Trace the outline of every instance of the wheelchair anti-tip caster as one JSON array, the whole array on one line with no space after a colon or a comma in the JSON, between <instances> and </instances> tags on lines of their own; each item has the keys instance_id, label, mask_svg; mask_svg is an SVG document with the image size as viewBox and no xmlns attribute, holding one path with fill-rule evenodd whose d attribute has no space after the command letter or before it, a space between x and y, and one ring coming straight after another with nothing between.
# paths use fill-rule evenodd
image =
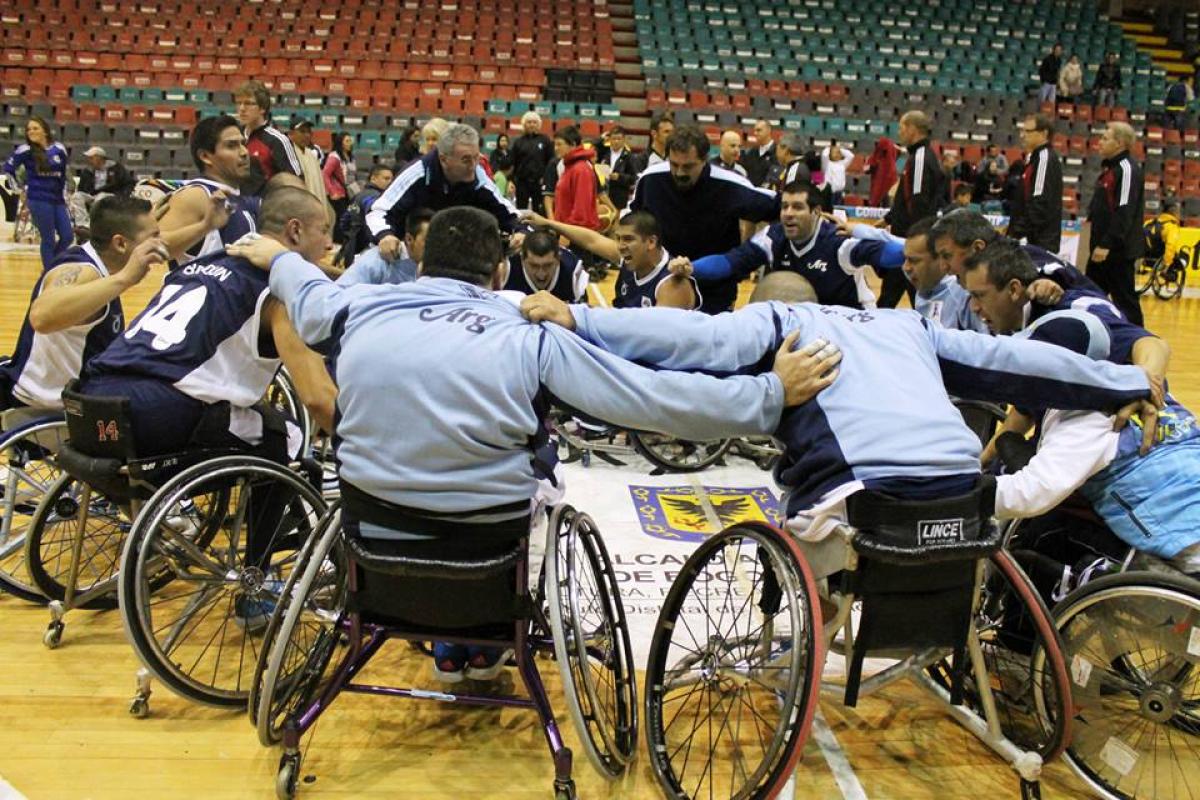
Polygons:
<instances>
[{"instance_id":1,"label":"wheelchair anti-tip caster","mask_svg":"<svg viewBox=\"0 0 1200 800\"><path fill-rule=\"evenodd\" d=\"M300 753L285 753L281 756L276 781L276 797L280 800L292 800L296 796L300 765Z\"/></svg>"},{"instance_id":2,"label":"wheelchair anti-tip caster","mask_svg":"<svg viewBox=\"0 0 1200 800\"><path fill-rule=\"evenodd\" d=\"M555 800L577 800L577 795L574 781L570 779L564 781L556 780L554 784Z\"/></svg>"},{"instance_id":3,"label":"wheelchair anti-tip caster","mask_svg":"<svg viewBox=\"0 0 1200 800\"><path fill-rule=\"evenodd\" d=\"M146 718L149 713L149 698L151 694L151 676L148 670L143 668L138 671L136 679L136 692L129 709L129 713L136 718Z\"/></svg>"},{"instance_id":4,"label":"wheelchair anti-tip caster","mask_svg":"<svg viewBox=\"0 0 1200 800\"><path fill-rule=\"evenodd\" d=\"M61 642L62 636L65 626L63 622L55 620L49 623L42 640L45 647L49 649L54 649L58 647Z\"/></svg>"}]
</instances>

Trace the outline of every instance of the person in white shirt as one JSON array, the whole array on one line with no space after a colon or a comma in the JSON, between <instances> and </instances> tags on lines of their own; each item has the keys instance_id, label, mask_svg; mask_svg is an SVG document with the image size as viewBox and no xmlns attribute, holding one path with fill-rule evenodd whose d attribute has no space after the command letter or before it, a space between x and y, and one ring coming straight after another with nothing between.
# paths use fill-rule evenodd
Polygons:
<instances>
[{"instance_id":1,"label":"person in white shirt","mask_svg":"<svg viewBox=\"0 0 1200 800\"><path fill-rule=\"evenodd\" d=\"M846 176L847 170L854 157L853 151L838 144L837 140L832 140L829 146L821 150L822 171L824 175L826 185L830 190L833 204L838 205L843 202L846 183Z\"/></svg>"}]
</instances>

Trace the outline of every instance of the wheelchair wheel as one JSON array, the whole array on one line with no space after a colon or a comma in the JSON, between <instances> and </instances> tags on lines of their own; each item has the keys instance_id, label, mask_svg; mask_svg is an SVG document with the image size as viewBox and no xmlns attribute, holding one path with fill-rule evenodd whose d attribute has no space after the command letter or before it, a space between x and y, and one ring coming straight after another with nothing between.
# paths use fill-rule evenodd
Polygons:
<instances>
[{"instance_id":1,"label":"wheelchair wheel","mask_svg":"<svg viewBox=\"0 0 1200 800\"><path fill-rule=\"evenodd\" d=\"M1050 614L1035 587L1009 552L1001 550L993 555L987 567L975 623L1002 734L1020 748L1037 753L1047 762L1059 756L1069 739L1072 696L1063 649ZM964 705L986 720L986 715L974 671L967 664L964 679ZM931 677L949 689L950 663L943 660L930 668Z\"/></svg>"},{"instance_id":2,"label":"wheelchair wheel","mask_svg":"<svg viewBox=\"0 0 1200 800\"><path fill-rule=\"evenodd\" d=\"M1134 275L1135 289L1138 294L1143 294L1150 289L1153 282L1154 277L1157 273L1161 258L1140 258L1135 263L1135 271Z\"/></svg>"},{"instance_id":3,"label":"wheelchair wheel","mask_svg":"<svg viewBox=\"0 0 1200 800\"><path fill-rule=\"evenodd\" d=\"M824 660L821 617L815 583L797 544L788 535L763 524L739 524L707 539L689 558L668 593L656 625L646 672L646 724L648 749L654 773L668 798L771 798L791 774L806 741L818 701L819 683Z\"/></svg>"},{"instance_id":4,"label":"wheelchair wheel","mask_svg":"<svg viewBox=\"0 0 1200 800\"><path fill-rule=\"evenodd\" d=\"M637 746L637 703L636 668L619 590L605 546L591 518L565 506L558 509L550 523L553 535L548 538L544 577L553 639L569 710L590 761L601 774L612 779L621 775L634 758Z\"/></svg>"},{"instance_id":5,"label":"wheelchair wheel","mask_svg":"<svg viewBox=\"0 0 1200 800\"><path fill-rule=\"evenodd\" d=\"M298 453L304 458L310 457L312 444L311 439L313 425L310 413L301 401L293 381L285 368L281 365L268 388L264 399L272 406L298 425L303 439Z\"/></svg>"},{"instance_id":6,"label":"wheelchair wheel","mask_svg":"<svg viewBox=\"0 0 1200 800\"><path fill-rule=\"evenodd\" d=\"M58 445L66 439L66 425L60 418L32 422L0 433L0 547L0 589L26 600L45 604L46 598L38 589L29 573L24 560L25 540L38 504L49 488L61 474L61 470L45 457L56 450Z\"/></svg>"},{"instance_id":7,"label":"wheelchair wheel","mask_svg":"<svg viewBox=\"0 0 1200 800\"><path fill-rule=\"evenodd\" d=\"M658 468L667 472L689 472L703 470L720 460L731 445L732 439L722 439L694 442L684 440L658 433L629 431L630 441L636 451Z\"/></svg>"},{"instance_id":8,"label":"wheelchair wheel","mask_svg":"<svg viewBox=\"0 0 1200 800\"><path fill-rule=\"evenodd\" d=\"M138 516L123 550L118 595L126 632L146 667L171 690L194 701L219 706L244 706L259 653L259 640L300 551L326 507L320 495L308 482L285 467L260 458L234 455L210 460L183 471L161 487ZM255 561L248 550L251 534L265 555Z\"/></svg>"},{"instance_id":9,"label":"wheelchair wheel","mask_svg":"<svg viewBox=\"0 0 1200 800\"><path fill-rule=\"evenodd\" d=\"M251 692L250 716L263 746L272 746L281 740L286 720L321 692L332 677L333 656L342 634L346 612L349 569L343 546L340 508L335 504L322 518L313 537L298 559L262 640Z\"/></svg>"},{"instance_id":10,"label":"wheelchair wheel","mask_svg":"<svg viewBox=\"0 0 1200 800\"><path fill-rule=\"evenodd\" d=\"M1170 300L1179 296L1182 292L1186 278L1186 260L1182 266L1177 262L1168 264L1160 259L1152 276L1152 288L1157 297L1164 300Z\"/></svg>"},{"instance_id":11,"label":"wheelchair wheel","mask_svg":"<svg viewBox=\"0 0 1200 800\"><path fill-rule=\"evenodd\" d=\"M1110 798L1177 798L1191 795L1188 784L1200 769L1200 584L1184 577L1155 572L1127 572L1091 581L1063 600L1054 610L1071 668L1076 709L1073 739L1065 754L1068 762L1099 795Z\"/></svg>"},{"instance_id":12,"label":"wheelchair wheel","mask_svg":"<svg viewBox=\"0 0 1200 800\"><path fill-rule=\"evenodd\" d=\"M78 595L111 585L112 592L91 599L77 607L96 610L105 610L117 607L115 577L119 566L121 549L131 524L125 513L114 503L67 474L61 474L48 489L36 509L26 537L24 556L26 567L37 589L48 599L63 601L66 596L76 536L82 519L86 516L74 593Z\"/></svg>"}]
</instances>

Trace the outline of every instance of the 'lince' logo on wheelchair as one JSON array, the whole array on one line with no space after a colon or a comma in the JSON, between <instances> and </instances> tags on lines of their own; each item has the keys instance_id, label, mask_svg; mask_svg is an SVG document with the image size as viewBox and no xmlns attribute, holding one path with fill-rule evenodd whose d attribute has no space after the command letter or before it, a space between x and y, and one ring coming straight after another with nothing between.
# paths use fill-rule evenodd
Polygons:
<instances>
[{"instance_id":1,"label":"'lince' logo on wheelchair","mask_svg":"<svg viewBox=\"0 0 1200 800\"><path fill-rule=\"evenodd\" d=\"M944 544L963 541L964 535L964 518L955 518L954 519L922 520L918 522L918 544L922 546Z\"/></svg>"},{"instance_id":2,"label":"'lince' logo on wheelchair","mask_svg":"<svg viewBox=\"0 0 1200 800\"><path fill-rule=\"evenodd\" d=\"M629 485L630 495L644 532L653 537L675 541L700 542L710 535L739 522L758 521L778 525L782 525L782 517L776 496L767 487L751 487L747 488L676 486L666 487Z\"/></svg>"},{"instance_id":3,"label":"'lince' logo on wheelchair","mask_svg":"<svg viewBox=\"0 0 1200 800\"><path fill-rule=\"evenodd\" d=\"M119 441L119 429L116 421L112 420L106 421L97 419L96 423L98 435L96 439L100 442L113 441Z\"/></svg>"}]
</instances>

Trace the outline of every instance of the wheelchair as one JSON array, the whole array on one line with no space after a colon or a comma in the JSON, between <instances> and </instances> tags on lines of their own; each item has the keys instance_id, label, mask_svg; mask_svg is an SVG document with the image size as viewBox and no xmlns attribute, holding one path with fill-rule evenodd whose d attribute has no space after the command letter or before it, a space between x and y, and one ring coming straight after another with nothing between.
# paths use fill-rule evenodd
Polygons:
<instances>
[{"instance_id":1,"label":"wheelchair","mask_svg":"<svg viewBox=\"0 0 1200 800\"><path fill-rule=\"evenodd\" d=\"M31 602L46 603L46 598L38 589L24 563L24 545L34 511L49 488L61 474L52 458L66 438L66 424L61 414L40 409L14 408L0 413L0 530L0 590Z\"/></svg>"},{"instance_id":2,"label":"wheelchair","mask_svg":"<svg viewBox=\"0 0 1200 800\"><path fill-rule=\"evenodd\" d=\"M556 658L569 712L589 761L604 776L613 780L626 772L636 755L638 697L634 662L625 617L608 554L592 519L567 506L557 507L549 523L544 568L535 594L528 587L528 533L503 545L498 556L459 560L416 558L392 554L342 528L342 500L334 502L296 564L262 642L250 702L250 718L264 746L283 744L276 782L276 797L294 798L301 764L301 740L342 692L436 700L477 706L526 708L537 712L553 759L555 798L575 798L571 750L565 746L535 662L537 653ZM527 697L477 695L364 684L354 680L388 640L440 641L511 649ZM413 525L434 524L449 537L452 522L415 517Z\"/></svg>"},{"instance_id":3,"label":"wheelchair","mask_svg":"<svg viewBox=\"0 0 1200 800\"><path fill-rule=\"evenodd\" d=\"M822 691L840 694L846 705L904 677L926 690L952 717L1015 768L1026 793L1037 796L1042 765L1057 756L1068 742L1072 704L1067 666L1049 612L1016 562L1000 548L1000 534L989 522L982 488L959 497L918 503L863 490L847 499L848 521L823 541L803 543L769 524L739 523L705 541L690 557L670 589L656 625L646 672L646 734L653 772L668 798L773 798L795 770L808 736ZM821 685L827 652L846 657L845 683ZM863 668L867 654L897 662L864 680Z\"/></svg>"},{"instance_id":4,"label":"wheelchair","mask_svg":"<svg viewBox=\"0 0 1200 800\"><path fill-rule=\"evenodd\" d=\"M249 678L257 652L253 623L260 618L263 626L294 558L326 507L319 491L291 468L225 448L138 458L126 399L81 395L70 386L63 394L69 438L53 459L63 473L38 505L26 541L26 560L36 585L50 598L51 621L42 640L51 649L60 645L68 609L111 609L120 605L125 630L145 668L139 672L131 714L146 716L152 675L183 697L217 706L244 706ZM255 533L259 553L251 557L250 533Z\"/></svg>"},{"instance_id":5,"label":"wheelchair","mask_svg":"<svg viewBox=\"0 0 1200 800\"><path fill-rule=\"evenodd\" d=\"M551 423L556 437L565 453L562 457L563 464L578 461L585 467L590 466L593 456L617 466L625 465L618 457L636 453L654 465L655 474L701 471L719 462L730 448L734 440L722 439L694 442L655 432L627 430L589 419L573 418L572 414L555 410L551 415Z\"/></svg>"}]
</instances>

